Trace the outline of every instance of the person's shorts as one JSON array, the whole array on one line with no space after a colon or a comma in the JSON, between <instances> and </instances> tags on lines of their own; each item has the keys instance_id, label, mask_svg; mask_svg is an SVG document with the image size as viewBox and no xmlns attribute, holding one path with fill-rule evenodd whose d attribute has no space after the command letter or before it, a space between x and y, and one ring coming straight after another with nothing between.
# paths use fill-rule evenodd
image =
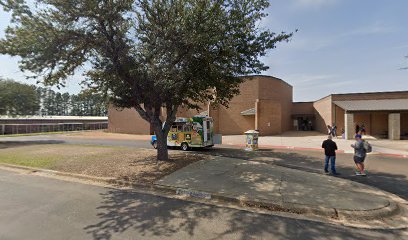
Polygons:
<instances>
[{"instance_id":1,"label":"person's shorts","mask_svg":"<svg viewBox=\"0 0 408 240\"><path fill-rule=\"evenodd\" d=\"M365 159L365 157L362 157L354 156L354 161L356 164L361 163L363 163Z\"/></svg>"}]
</instances>

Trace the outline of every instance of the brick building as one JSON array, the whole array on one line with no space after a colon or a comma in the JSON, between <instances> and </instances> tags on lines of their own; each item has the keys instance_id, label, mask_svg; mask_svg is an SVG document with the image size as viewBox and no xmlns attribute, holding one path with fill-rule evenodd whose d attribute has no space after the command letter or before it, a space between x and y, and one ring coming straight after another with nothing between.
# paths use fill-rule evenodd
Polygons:
<instances>
[{"instance_id":1,"label":"brick building","mask_svg":"<svg viewBox=\"0 0 408 240\"><path fill-rule=\"evenodd\" d=\"M348 138L352 138L356 124L364 125L368 134L398 139L402 136L408 135L408 91L398 92L365 93L345 94L333 94L314 102L293 102L293 87L282 80L271 76L252 76L240 85L240 95L234 97L230 102L228 108L221 106L214 108L208 104L203 106L201 111L179 109L177 116L182 117L189 117L199 114L211 116L214 120L214 131L219 134L228 135L242 134L249 129L258 129L261 135L275 135L291 130L316 130L323 133L327 132L327 125L336 124L339 133L343 128ZM109 125L108 130L114 132L140 134L152 134L150 125L139 116L135 110L128 109L118 110L112 107L108 110Z\"/></svg>"}]
</instances>

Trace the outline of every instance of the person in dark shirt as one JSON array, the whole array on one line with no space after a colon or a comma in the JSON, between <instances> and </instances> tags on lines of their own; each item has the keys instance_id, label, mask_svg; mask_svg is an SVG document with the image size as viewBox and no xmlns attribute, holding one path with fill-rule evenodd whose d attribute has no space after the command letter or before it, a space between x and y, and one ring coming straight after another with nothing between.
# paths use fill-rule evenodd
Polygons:
<instances>
[{"instance_id":1,"label":"person in dark shirt","mask_svg":"<svg viewBox=\"0 0 408 240\"><path fill-rule=\"evenodd\" d=\"M337 145L332 139L332 135L328 135L328 139L322 142L322 148L324 148L325 156L325 161L324 170L326 174L330 172L328 170L329 162L330 161L331 168L331 172L333 175L337 175L338 174L336 171L335 165L336 155Z\"/></svg>"},{"instance_id":2,"label":"person in dark shirt","mask_svg":"<svg viewBox=\"0 0 408 240\"><path fill-rule=\"evenodd\" d=\"M360 126L357 124L355 127L355 133L358 134L359 134L360 130Z\"/></svg>"}]
</instances>

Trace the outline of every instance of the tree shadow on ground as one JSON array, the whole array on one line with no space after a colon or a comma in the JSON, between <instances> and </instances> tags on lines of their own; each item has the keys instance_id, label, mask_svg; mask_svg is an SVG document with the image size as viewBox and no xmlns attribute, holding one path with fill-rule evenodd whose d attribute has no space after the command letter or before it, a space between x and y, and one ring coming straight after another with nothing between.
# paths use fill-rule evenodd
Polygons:
<instances>
[{"instance_id":1,"label":"tree shadow on ground","mask_svg":"<svg viewBox=\"0 0 408 240\"><path fill-rule=\"evenodd\" d=\"M236 158L267 163L299 170L316 173L323 174L323 157L321 152L317 151L298 151L275 149L260 149L257 151L247 151L236 148L215 148L213 149L206 149L201 151L202 154L208 154L214 156L219 156ZM352 163L348 166L342 165L337 165L337 171L342 174L334 177L346 179L364 184L375 187L388 192L396 194L406 200L408 200L408 179L406 175L389 173L390 172L374 171L370 170L367 177L355 176L354 171L354 167ZM341 154L337 154L337 162L351 162L352 157L352 154ZM373 156L368 157L373 159Z\"/></svg>"},{"instance_id":2,"label":"tree shadow on ground","mask_svg":"<svg viewBox=\"0 0 408 240\"><path fill-rule=\"evenodd\" d=\"M326 223L321 223L278 216L257 214L239 210L214 206L200 203L194 203L182 200L154 196L126 190L110 190L102 195L101 205L97 207L99 222L84 227L85 231L95 239L214 239L334 239L388 239L400 236L400 231L376 231L347 228Z\"/></svg>"},{"instance_id":3,"label":"tree shadow on ground","mask_svg":"<svg viewBox=\"0 0 408 240\"><path fill-rule=\"evenodd\" d=\"M33 145L53 144L62 144L66 142L59 140L36 140L18 141L4 141L0 140L0 149L12 148L28 146Z\"/></svg>"}]
</instances>

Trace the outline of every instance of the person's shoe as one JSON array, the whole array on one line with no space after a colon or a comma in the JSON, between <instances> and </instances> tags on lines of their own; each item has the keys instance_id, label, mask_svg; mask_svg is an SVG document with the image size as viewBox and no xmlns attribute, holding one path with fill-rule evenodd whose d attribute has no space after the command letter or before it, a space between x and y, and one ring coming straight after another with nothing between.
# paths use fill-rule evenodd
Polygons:
<instances>
[{"instance_id":1,"label":"person's shoe","mask_svg":"<svg viewBox=\"0 0 408 240\"><path fill-rule=\"evenodd\" d=\"M334 172L330 173L333 175L340 175L340 173Z\"/></svg>"},{"instance_id":2,"label":"person's shoe","mask_svg":"<svg viewBox=\"0 0 408 240\"><path fill-rule=\"evenodd\" d=\"M362 176L366 176L366 174L367 173L363 172L359 174Z\"/></svg>"},{"instance_id":3,"label":"person's shoe","mask_svg":"<svg viewBox=\"0 0 408 240\"><path fill-rule=\"evenodd\" d=\"M329 171L324 171L324 172L327 176L329 173Z\"/></svg>"},{"instance_id":4,"label":"person's shoe","mask_svg":"<svg viewBox=\"0 0 408 240\"><path fill-rule=\"evenodd\" d=\"M355 175L358 176L362 176L362 173L361 172L357 172L356 170Z\"/></svg>"}]
</instances>

